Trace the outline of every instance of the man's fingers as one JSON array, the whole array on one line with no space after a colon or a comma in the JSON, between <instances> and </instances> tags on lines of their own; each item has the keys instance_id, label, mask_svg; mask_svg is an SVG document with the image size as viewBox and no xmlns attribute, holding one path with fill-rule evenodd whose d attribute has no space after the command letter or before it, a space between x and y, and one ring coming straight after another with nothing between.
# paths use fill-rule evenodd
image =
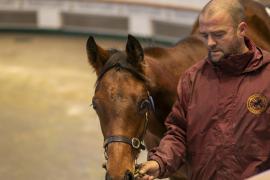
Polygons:
<instances>
[{"instance_id":1,"label":"man's fingers","mask_svg":"<svg viewBox=\"0 0 270 180\"><path fill-rule=\"evenodd\" d=\"M147 161L146 163L141 164L139 172L141 174L147 174L149 170L150 172L152 169L151 163L150 165Z\"/></svg>"},{"instance_id":2,"label":"man's fingers","mask_svg":"<svg viewBox=\"0 0 270 180\"><path fill-rule=\"evenodd\" d=\"M154 177L153 176L145 175L139 180L154 180Z\"/></svg>"},{"instance_id":3,"label":"man's fingers","mask_svg":"<svg viewBox=\"0 0 270 180\"><path fill-rule=\"evenodd\" d=\"M138 174L135 176L139 179L146 180L152 180L158 176L159 172L159 166L157 162L152 160L153 161L148 161L142 164L140 164L140 166L138 170Z\"/></svg>"},{"instance_id":4,"label":"man's fingers","mask_svg":"<svg viewBox=\"0 0 270 180\"><path fill-rule=\"evenodd\" d=\"M149 166L148 168L147 163L142 163L144 164L140 164L135 168L138 168L138 173L136 173L135 178L141 180L151 180L154 178L151 178L151 176L147 174L147 173L149 169Z\"/></svg>"},{"instance_id":5,"label":"man's fingers","mask_svg":"<svg viewBox=\"0 0 270 180\"><path fill-rule=\"evenodd\" d=\"M148 163L143 163L145 164L141 164L140 167L139 173L142 174L146 174L148 171L150 167L146 164Z\"/></svg>"}]
</instances>

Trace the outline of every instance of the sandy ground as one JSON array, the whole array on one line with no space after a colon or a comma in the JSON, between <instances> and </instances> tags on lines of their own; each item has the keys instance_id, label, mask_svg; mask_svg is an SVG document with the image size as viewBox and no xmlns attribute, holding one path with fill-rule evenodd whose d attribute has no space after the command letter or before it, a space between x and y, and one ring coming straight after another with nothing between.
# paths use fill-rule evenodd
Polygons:
<instances>
[{"instance_id":1,"label":"sandy ground","mask_svg":"<svg viewBox=\"0 0 270 180\"><path fill-rule=\"evenodd\" d=\"M92 96L96 77L92 70L88 64L85 51L85 44L87 37L80 37L52 35L2 34L0 36L0 80L0 180L98 180L104 179L104 170L100 167L104 161L102 145L103 139L100 129L98 119L95 113L90 106ZM105 47L123 47L125 42L97 39L98 43ZM141 158L145 159L145 153Z\"/></svg>"}]
</instances>

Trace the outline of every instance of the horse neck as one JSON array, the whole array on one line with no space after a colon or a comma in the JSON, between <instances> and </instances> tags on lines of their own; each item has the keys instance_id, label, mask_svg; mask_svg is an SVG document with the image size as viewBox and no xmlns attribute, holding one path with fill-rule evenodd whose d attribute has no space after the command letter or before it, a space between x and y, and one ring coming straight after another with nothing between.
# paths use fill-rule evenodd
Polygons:
<instances>
[{"instance_id":1,"label":"horse neck","mask_svg":"<svg viewBox=\"0 0 270 180\"><path fill-rule=\"evenodd\" d=\"M164 123L164 121L171 110L172 106L175 101L177 96L176 91L177 93L177 89L176 89L181 73L197 61L203 58L207 54L207 50L201 41L197 39L194 40L193 37L189 37L185 40L180 42L175 46L170 48L150 48L145 51L145 76L149 79L149 83L148 87L150 92L154 99L155 103L156 110L154 114L150 116L150 119L146 135L144 139L146 144L149 149L158 145L161 138L164 134L166 130Z\"/></svg>"},{"instance_id":2,"label":"horse neck","mask_svg":"<svg viewBox=\"0 0 270 180\"><path fill-rule=\"evenodd\" d=\"M149 78L150 82L149 84L150 90L155 99L157 99L161 98L157 96L161 94L166 94L168 98L172 100L170 101L174 101L176 93L176 87L178 80L178 76L172 73L172 68L171 70L169 64L166 64L151 57L146 57L146 65L145 72L147 77Z\"/></svg>"},{"instance_id":3,"label":"horse neck","mask_svg":"<svg viewBox=\"0 0 270 180\"><path fill-rule=\"evenodd\" d=\"M159 121L163 122L170 111L172 106L176 99L177 85L180 77L183 72L192 65L198 61L204 58L207 54L207 50L205 46L201 40L196 37L190 36L180 42L174 46L169 48L152 48L147 50L145 54L145 73L150 81L149 89L151 93L154 98L157 108L158 117ZM196 51L193 50L196 49Z\"/></svg>"},{"instance_id":4,"label":"horse neck","mask_svg":"<svg viewBox=\"0 0 270 180\"><path fill-rule=\"evenodd\" d=\"M172 106L176 98L176 89L179 78L180 71L178 71L181 66L178 61L173 61L168 55L165 61L165 59L155 58L151 56L146 55L145 58L145 73L147 77L149 80L149 89L154 99L156 106L157 111L156 112L156 117L157 115L159 121L162 122L164 121Z\"/></svg>"},{"instance_id":5,"label":"horse neck","mask_svg":"<svg viewBox=\"0 0 270 180\"><path fill-rule=\"evenodd\" d=\"M165 133L166 129L164 125L164 121L169 112L174 101L176 97L176 93L177 77L170 73L166 65L149 56L145 56L145 73L149 81L148 87L152 97L153 97L155 105L155 112L150 114L150 119L145 139L144 139L148 148L152 149L150 148L157 146L161 137ZM149 134L151 134L150 136L149 138Z\"/></svg>"}]
</instances>

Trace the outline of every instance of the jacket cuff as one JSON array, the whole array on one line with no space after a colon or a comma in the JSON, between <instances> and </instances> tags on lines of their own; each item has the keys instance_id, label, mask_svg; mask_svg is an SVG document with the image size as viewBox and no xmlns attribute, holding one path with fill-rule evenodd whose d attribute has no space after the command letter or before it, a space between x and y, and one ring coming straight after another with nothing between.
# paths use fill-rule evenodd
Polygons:
<instances>
[{"instance_id":1,"label":"jacket cuff","mask_svg":"<svg viewBox=\"0 0 270 180\"><path fill-rule=\"evenodd\" d=\"M159 165L159 173L158 178L164 178L165 171L165 167L163 162L161 158L159 156L153 155L155 156L148 157L148 160L152 160L156 161Z\"/></svg>"}]
</instances>

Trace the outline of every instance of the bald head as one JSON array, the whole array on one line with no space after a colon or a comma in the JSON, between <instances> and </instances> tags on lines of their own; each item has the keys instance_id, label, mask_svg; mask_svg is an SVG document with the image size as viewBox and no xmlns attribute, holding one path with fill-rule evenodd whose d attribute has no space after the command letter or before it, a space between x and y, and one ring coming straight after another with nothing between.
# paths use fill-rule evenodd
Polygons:
<instances>
[{"instance_id":1,"label":"bald head","mask_svg":"<svg viewBox=\"0 0 270 180\"><path fill-rule=\"evenodd\" d=\"M247 30L247 23L245 22L244 9L238 0L211 0L203 9L200 15L199 20L199 31L203 40L207 46L209 51L209 58L212 62L216 62L231 55L237 54L241 54L248 51L248 49L245 43L245 38Z\"/></svg>"},{"instance_id":2,"label":"bald head","mask_svg":"<svg viewBox=\"0 0 270 180\"><path fill-rule=\"evenodd\" d=\"M210 0L202 10L200 16L201 18L202 16L206 18L215 16L216 14L220 14L229 15L231 19L232 25L236 27L240 22L245 21L244 7L242 5L239 1L240 0Z\"/></svg>"}]
</instances>

